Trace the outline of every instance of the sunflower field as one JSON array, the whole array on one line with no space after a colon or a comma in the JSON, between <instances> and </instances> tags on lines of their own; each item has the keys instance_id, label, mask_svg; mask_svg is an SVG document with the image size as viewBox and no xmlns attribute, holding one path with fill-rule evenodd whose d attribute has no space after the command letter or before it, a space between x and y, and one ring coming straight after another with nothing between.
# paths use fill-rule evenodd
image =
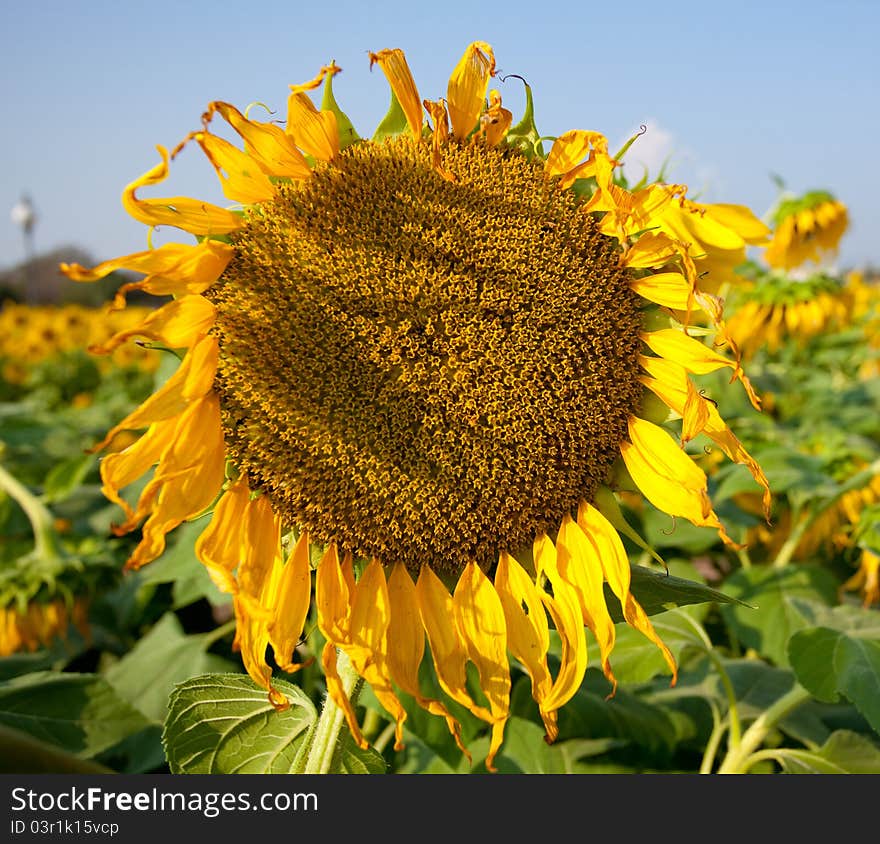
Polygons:
<instances>
[{"instance_id":1,"label":"sunflower field","mask_svg":"<svg viewBox=\"0 0 880 844\"><path fill-rule=\"evenodd\" d=\"M334 95L335 63L289 91L285 121L261 120L260 109L212 100L195 129L122 192L126 213L150 229L173 230L175 240L87 268L71 259L59 265L71 288L100 284L104 304L29 304L9 296L0 309L0 763L6 773L552 773L880 773L880 275L834 262L851 221L845 201L820 188L798 197L783 189L770 210L701 201L656 173L633 180L625 162L637 135L617 151L592 127L547 138L538 130L539 94L525 85L525 113L515 116L502 102L492 46L474 41L451 72L445 96L426 100L400 49L369 54L390 87L391 107L373 128L355 127ZM204 154L219 176L228 207L160 192L183 148Z\"/></svg>"}]
</instances>

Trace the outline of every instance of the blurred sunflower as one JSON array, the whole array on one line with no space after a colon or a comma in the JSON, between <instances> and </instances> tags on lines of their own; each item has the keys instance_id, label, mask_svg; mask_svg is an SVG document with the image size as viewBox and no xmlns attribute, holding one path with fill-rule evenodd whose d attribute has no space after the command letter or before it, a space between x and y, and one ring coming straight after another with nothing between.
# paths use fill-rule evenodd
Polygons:
<instances>
[{"instance_id":1,"label":"blurred sunflower","mask_svg":"<svg viewBox=\"0 0 880 844\"><path fill-rule=\"evenodd\" d=\"M764 253L764 259L770 267L787 271L797 268L808 262L818 263L837 252L839 244L849 225L848 207L827 191L811 191L799 197L784 196L777 204L771 215L774 227L773 236Z\"/></svg>"},{"instance_id":2,"label":"blurred sunflower","mask_svg":"<svg viewBox=\"0 0 880 844\"><path fill-rule=\"evenodd\" d=\"M57 639L65 639L72 624L86 640L90 634L88 619L88 600L80 597L70 600L60 597L44 601L34 599L24 603L14 600L4 606L0 606L0 657L5 657L20 651L34 651L41 647L48 647Z\"/></svg>"},{"instance_id":3,"label":"blurred sunflower","mask_svg":"<svg viewBox=\"0 0 880 844\"><path fill-rule=\"evenodd\" d=\"M509 714L510 655L525 667L550 740L557 736L556 712L579 688L587 665L585 626L595 635L607 677L616 634L602 588L607 581L627 621L660 647L675 679L674 659L630 590L630 563L615 525L623 525L610 486L630 485L662 511L726 533L709 500L706 476L659 422L672 412L682 417L682 440L705 431L732 460L745 464L770 496L762 471L689 377L727 367L760 406L740 363L714 351L668 314L704 310L721 333L721 302L699 290L690 243L656 230L658 216L682 191L669 185L632 195L615 184L605 136L576 129L558 137L545 158L532 117L530 91L525 116L516 126L489 83L496 66L490 45L474 41L452 73L445 100L422 100L401 50L370 54L391 84L391 108L370 141L359 137L332 95L333 64L303 85L290 86L286 127L255 121L225 101L210 102L201 128L183 141L199 143L237 211L186 198L141 198L138 191L166 179L170 154L160 146L161 163L124 189L124 207L149 226L173 225L198 237L198 245L169 244L86 268L63 265L70 278L89 282L123 266L147 275L126 288L175 297L135 329L122 332L102 347L107 353L135 334L186 350L177 373L95 447L101 450L120 430L147 429L136 443L100 463L105 493L127 514L117 532L143 531L129 564L134 569L162 555L169 530L208 511L212 514L195 550L220 588L233 595L243 664L279 708L287 702L272 686L266 648L288 672L311 604L310 544L325 549L313 577L318 626L326 640L322 659L329 695L344 711L354 739L366 746L339 673L340 651L396 721L398 747L406 714L398 696L400 689L445 721L460 744L459 727L444 703L421 694L417 673L428 643L442 691L491 726L490 770ZM217 114L243 139L243 150L208 130ZM550 619L561 641L561 663L554 677L548 666ZM134 507L119 491L156 466ZM476 666L485 702L473 700L466 687L467 661ZM661 399L664 412L653 421L641 410L646 389ZM325 84L320 110L308 94ZM586 201L572 186L596 185Z\"/></svg>"},{"instance_id":4,"label":"blurred sunflower","mask_svg":"<svg viewBox=\"0 0 880 844\"><path fill-rule=\"evenodd\" d=\"M800 347L816 336L846 327L861 316L855 309L851 290L837 278L819 274L800 279L791 278L781 272L758 272L750 281L744 278L729 300L734 312L727 318L727 329L744 356L753 356L760 348L774 354L790 340Z\"/></svg>"},{"instance_id":5,"label":"blurred sunflower","mask_svg":"<svg viewBox=\"0 0 880 844\"><path fill-rule=\"evenodd\" d=\"M0 309L0 374L11 383L23 383L34 364L76 350L84 351L91 346L99 346L109 338L128 328L140 326L152 311L148 307L134 307L123 310L114 310L90 308L75 304L53 305L30 305L7 302ZM160 353L134 344L128 344L118 348L106 361L105 367L135 367L148 371L156 370Z\"/></svg>"}]
</instances>

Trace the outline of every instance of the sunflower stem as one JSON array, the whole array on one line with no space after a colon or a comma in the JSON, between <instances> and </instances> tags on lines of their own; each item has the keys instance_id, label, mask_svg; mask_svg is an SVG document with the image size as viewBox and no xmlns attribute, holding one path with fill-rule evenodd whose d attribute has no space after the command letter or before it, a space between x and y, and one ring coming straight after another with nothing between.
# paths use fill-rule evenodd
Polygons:
<instances>
[{"instance_id":1,"label":"sunflower stem","mask_svg":"<svg viewBox=\"0 0 880 844\"><path fill-rule=\"evenodd\" d=\"M53 525L53 516L44 505L22 484L12 475L0 465L0 488L16 501L26 515L31 525L35 540L35 554L43 560L51 561L60 559L61 552Z\"/></svg>"},{"instance_id":2,"label":"sunflower stem","mask_svg":"<svg viewBox=\"0 0 880 844\"><path fill-rule=\"evenodd\" d=\"M330 772L337 749L339 735L345 722L344 712L328 694L325 698L324 705L315 728L315 733L303 773L310 774L325 774ZM360 678L346 653L341 648L338 652L337 669L344 693L354 702L360 686Z\"/></svg>"},{"instance_id":3,"label":"sunflower stem","mask_svg":"<svg viewBox=\"0 0 880 844\"><path fill-rule=\"evenodd\" d=\"M794 687L760 715L747 729L738 745L730 749L718 769L717 774L747 773L756 759L756 752L770 731L793 710L811 698L810 693L799 684L795 683Z\"/></svg>"}]
</instances>

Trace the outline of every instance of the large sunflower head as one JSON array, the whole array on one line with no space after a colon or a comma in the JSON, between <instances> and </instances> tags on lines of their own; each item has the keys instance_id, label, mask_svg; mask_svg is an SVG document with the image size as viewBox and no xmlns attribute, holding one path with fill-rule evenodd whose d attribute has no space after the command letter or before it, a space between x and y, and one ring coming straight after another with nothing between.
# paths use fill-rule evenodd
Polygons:
<instances>
[{"instance_id":1,"label":"large sunflower head","mask_svg":"<svg viewBox=\"0 0 880 844\"><path fill-rule=\"evenodd\" d=\"M821 263L824 259L836 255L841 240L850 225L847 206L825 190L808 192L801 196L785 196L777 204L771 215L774 226L773 236L764 253L764 259L770 267L787 271L800 267L808 262Z\"/></svg>"},{"instance_id":2,"label":"large sunflower head","mask_svg":"<svg viewBox=\"0 0 880 844\"><path fill-rule=\"evenodd\" d=\"M770 493L761 470L689 376L728 367L759 406L733 346L728 358L700 338L714 332L717 346L729 342L719 300L700 289L695 261L701 245L661 226L662 214L683 197L682 186L656 184L632 194L615 182L616 161L601 133L576 129L557 137L546 155L529 108L517 125L489 83L496 72L492 47L475 41L452 72L445 99L422 100L400 49L370 54L391 85L391 109L370 140L359 136L333 97L334 64L289 93L286 126L256 120L227 102L210 102L201 128L185 138L200 145L236 207L229 209L182 197L142 198L140 191L166 179L170 155L123 191L127 212L149 226L170 225L196 236L196 244L173 243L86 268L64 266L74 280L94 280L121 266L146 275L119 291L117 307L131 288L173 297L138 327L115 336L103 352L137 334L183 352L180 368L152 397L109 432L99 450L120 430L144 430L134 445L101 461L104 492L126 512L118 532L143 531L129 566L139 567L163 553L166 534L182 522L211 512L195 550L219 587L233 596L244 667L280 707L286 702L272 686L267 648L281 670L295 671L294 653L314 597L329 693L345 711L355 740L364 741L336 670L341 650L397 722L398 744L406 716L398 695L405 691L460 735L445 701L424 697L417 675L428 644L442 692L492 725L489 767L501 743L509 706L511 656L528 672L550 741L556 736L556 712L579 688L587 663L585 627L595 639L609 680L615 631L603 583L620 603L620 614L660 647L674 676L675 662L630 590L630 567L618 528L632 535L613 496L617 487L639 490L652 505L728 537L709 500L706 477L681 446L703 432ZM561 640L561 664L554 677L547 662L551 624ZM477 667L484 699L474 701L465 684L467 662ZM133 505L119 491L152 470L152 476ZM219 117L242 139L239 146L211 132ZM688 331L688 317L703 310L711 330ZM670 416L682 418L678 441L660 424ZM751 212L726 205L728 217L742 223ZM309 93L324 84L320 109Z\"/></svg>"}]
</instances>

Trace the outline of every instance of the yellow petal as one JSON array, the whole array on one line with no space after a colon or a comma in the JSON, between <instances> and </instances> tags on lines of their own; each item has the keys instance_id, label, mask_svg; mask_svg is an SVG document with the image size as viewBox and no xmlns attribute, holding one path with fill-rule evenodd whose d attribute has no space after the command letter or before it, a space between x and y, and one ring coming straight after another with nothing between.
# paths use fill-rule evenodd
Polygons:
<instances>
[{"instance_id":1,"label":"yellow petal","mask_svg":"<svg viewBox=\"0 0 880 844\"><path fill-rule=\"evenodd\" d=\"M703 374L715 371L720 368L727 367L733 370L732 380L737 379L742 383L753 406L760 411L760 400L754 390L739 361L732 361L713 351L703 343L689 336L682 331L673 328L650 332L643 332L640 337L656 354L665 359L679 363L688 371L697 374Z\"/></svg>"},{"instance_id":2,"label":"yellow petal","mask_svg":"<svg viewBox=\"0 0 880 844\"><path fill-rule=\"evenodd\" d=\"M692 286L681 273L673 272L651 274L643 278L631 278L630 283L631 289L643 298L674 310L688 310L694 304L694 292Z\"/></svg>"},{"instance_id":3,"label":"yellow petal","mask_svg":"<svg viewBox=\"0 0 880 844\"><path fill-rule=\"evenodd\" d=\"M387 586L382 566L374 559L366 568L358 581L354 594L350 618L349 639L345 647L357 672L368 682L380 703L396 719L395 750L403 749L403 724L408 716L393 689L388 661L388 629L390 621L390 604Z\"/></svg>"},{"instance_id":4,"label":"yellow petal","mask_svg":"<svg viewBox=\"0 0 880 844\"><path fill-rule=\"evenodd\" d=\"M337 667L337 649L333 642L329 640L325 643L322 653L322 662L328 694L331 698L342 711L344 715L353 739L361 749L367 749L370 745L361 732L353 706L340 678Z\"/></svg>"},{"instance_id":5,"label":"yellow petal","mask_svg":"<svg viewBox=\"0 0 880 844\"><path fill-rule=\"evenodd\" d=\"M235 594L238 589L233 573L244 558L246 537L245 527L250 496L250 490L244 481L234 483L223 493L214 509L210 522L197 539L195 545L195 553L200 562L206 567L211 578L220 590L228 594Z\"/></svg>"},{"instance_id":6,"label":"yellow petal","mask_svg":"<svg viewBox=\"0 0 880 844\"><path fill-rule=\"evenodd\" d=\"M200 514L214 501L224 480L225 470L225 448L220 420L219 400L213 392L187 406L177 423L171 444L162 455L154 477L143 493L148 499L155 494L150 487L158 488L158 494L152 506L152 512L142 528L142 538L126 565L130 568L138 568L161 555L165 547L165 535L184 521Z\"/></svg>"},{"instance_id":7,"label":"yellow petal","mask_svg":"<svg viewBox=\"0 0 880 844\"><path fill-rule=\"evenodd\" d=\"M329 544L316 570L315 595L319 628L327 639L333 641L343 641L347 639L348 618L350 610L350 588L340 565L336 543Z\"/></svg>"},{"instance_id":8,"label":"yellow petal","mask_svg":"<svg viewBox=\"0 0 880 844\"><path fill-rule=\"evenodd\" d=\"M215 319L215 307L205 298L198 295L184 295L155 310L138 326L118 332L103 344L88 347L90 352L97 354L109 354L129 338L136 336L140 336L157 341L171 348L180 348L193 346L212 326Z\"/></svg>"},{"instance_id":9,"label":"yellow petal","mask_svg":"<svg viewBox=\"0 0 880 844\"><path fill-rule=\"evenodd\" d=\"M285 565L276 572L277 582L271 620L268 627L269 640L279 667L286 672L292 672L298 670L308 663L293 664L293 654L300 640L310 608L311 596L311 572L309 552L308 534L304 531L293 548Z\"/></svg>"},{"instance_id":10,"label":"yellow petal","mask_svg":"<svg viewBox=\"0 0 880 844\"><path fill-rule=\"evenodd\" d=\"M578 596L584 621L596 638L600 648L600 658L605 676L616 687L616 681L610 663L610 656L617 635L604 598L602 564L595 547L570 515L565 514L557 536L558 569L562 578L573 587Z\"/></svg>"},{"instance_id":11,"label":"yellow petal","mask_svg":"<svg viewBox=\"0 0 880 844\"><path fill-rule=\"evenodd\" d=\"M506 552L501 552L495 574L495 587L503 609L507 632L507 645L512 655L522 663L530 677L533 697L538 704L543 716L543 703L552 687L552 680L545 657L549 647L549 628L540 592L520 564ZM549 733L552 728L552 721L550 726L544 721Z\"/></svg>"},{"instance_id":12,"label":"yellow petal","mask_svg":"<svg viewBox=\"0 0 880 844\"><path fill-rule=\"evenodd\" d=\"M215 170L220 180L224 194L229 199L244 204L255 204L273 199L276 193L275 187L254 159L231 143L211 133L201 131L192 133L192 138L197 141Z\"/></svg>"},{"instance_id":13,"label":"yellow petal","mask_svg":"<svg viewBox=\"0 0 880 844\"><path fill-rule=\"evenodd\" d=\"M267 175L301 180L309 178L312 174L312 170L293 140L281 127L273 124L249 120L230 104L220 101L215 101L209 104L204 120L209 121L215 110L230 124L244 141L247 153Z\"/></svg>"},{"instance_id":14,"label":"yellow petal","mask_svg":"<svg viewBox=\"0 0 880 844\"><path fill-rule=\"evenodd\" d=\"M491 582L475 563L470 562L460 576L453 597L455 620L461 634L469 659L476 666L480 679L480 687L490 704L492 729L489 749L485 763L488 770L494 771L493 762L503 740L503 731L509 712L510 676L506 650L507 632L504 614L500 599Z\"/></svg>"},{"instance_id":15,"label":"yellow petal","mask_svg":"<svg viewBox=\"0 0 880 844\"><path fill-rule=\"evenodd\" d=\"M631 573L629 560L622 542L615 528L599 511L583 500L578 507L578 524L597 549L597 555L601 563L605 579L620 602L624 617L628 624L638 630L659 648L672 672L674 684L677 675L677 669L675 661L669 649L656 633L646 613L630 592Z\"/></svg>"},{"instance_id":16,"label":"yellow petal","mask_svg":"<svg viewBox=\"0 0 880 844\"><path fill-rule=\"evenodd\" d=\"M534 541L533 554L539 576L547 576L554 596L543 593L542 598L554 621L561 643L560 668L551 690L544 700L545 722L547 727L548 716L552 715L552 726L547 729L547 740L554 741L558 733L555 723L555 712L569 700L580 687L589 661L581 606L576 589L562 577L558 569L556 549L546 534L540 534Z\"/></svg>"},{"instance_id":17,"label":"yellow petal","mask_svg":"<svg viewBox=\"0 0 880 844\"><path fill-rule=\"evenodd\" d=\"M107 455L100 461L100 473L102 481L102 492L107 498L120 506L124 511L128 522L136 521L135 513L124 499L119 495L119 491L144 475L159 459L162 453L170 444L176 425L176 418L153 423L139 439L122 451Z\"/></svg>"},{"instance_id":18,"label":"yellow petal","mask_svg":"<svg viewBox=\"0 0 880 844\"><path fill-rule=\"evenodd\" d=\"M125 294L131 290L142 290L158 296L170 295L201 294L219 278L234 254L234 246L214 240L206 239L196 245L169 243L159 247L106 261L91 269L87 269L78 264L60 264L61 271L71 280L85 282L98 280L121 268L147 274L146 278L139 281L122 285L115 295L114 308L123 307Z\"/></svg>"},{"instance_id":19,"label":"yellow petal","mask_svg":"<svg viewBox=\"0 0 880 844\"><path fill-rule=\"evenodd\" d=\"M483 109L490 77L495 75L495 59L491 46L484 42L477 41L469 45L453 72L448 83L447 98L449 115L453 136L459 139L465 139L475 127Z\"/></svg>"},{"instance_id":20,"label":"yellow petal","mask_svg":"<svg viewBox=\"0 0 880 844\"><path fill-rule=\"evenodd\" d=\"M399 49L385 49L378 52L369 54L371 69L374 64L378 64L385 75L394 94L401 106L406 117L410 132L415 139L420 139L422 134L423 118L423 113L421 100L403 51Z\"/></svg>"},{"instance_id":21,"label":"yellow petal","mask_svg":"<svg viewBox=\"0 0 880 844\"><path fill-rule=\"evenodd\" d=\"M594 174L594 166L597 153L607 153L607 139L601 133L583 130L569 130L556 138L545 162L544 173L546 177L561 176L561 187L568 187L578 178L585 178Z\"/></svg>"},{"instance_id":22,"label":"yellow petal","mask_svg":"<svg viewBox=\"0 0 880 844\"><path fill-rule=\"evenodd\" d=\"M685 441L699 433L704 433L717 443L731 460L746 466L756 481L764 488L763 501L765 518L769 521L772 498L768 480L760 466L725 423L714 403L699 394L688 377L686 371L680 364L660 358L642 356L640 360L643 366L653 377L642 379L643 383L657 395L669 407L684 418L682 437Z\"/></svg>"},{"instance_id":23,"label":"yellow petal","mask_svg":"<svg viewBox=\"0 0 880 844\"><path fill-rule=\"evenodd\" d=\"M647 232L640 236L634 244L628 247L622 259L622 265L632 268L653 268L662 267L680 254L679 247L665 233Z\"/></svg>"},{"instance_id":24,"label":"yellow petal","mask_svg":"<svg viewBox=\"0 0 880 844\"><path fill-rule=\"evenodd\" d=\"M493 90L489 96L489 108L480 116L480 133L488 146L493 147L499 144L503 139L512 125L513 113L502 107L500 93Z\"/></svg>"},{"instance_id":25,"label":"yellow petal","mask_svg":"<svg viewBox=\"0 0 880 844\"><path fill-rule=\"evenodd\" d=\"M120 431L139 428L181 414L190 403L199 399L212 389L218 358L218 344L215 337L208 335L199 340L190 348L177 370L160 389L150 396L134 411L108 432L104 439L90 450L97 451L105 448Z\"/></svg>"},{"instance_id":26,"label":"yellow petal","mask_svg":"<svg viewBox=\"0 0 880 844\"><path fill-rule=\"evenodd\" d=\"M716 203L704 206L706 214L727 228L735 232L747 243L751 245L759 245L767 242L771 233L769 228L746 206L731 204Z\"/></svg>"},{"instance_id":27,"label":"yellow petal","mask_svg":"<svg viewBox=\"0 0 880 844\"><path fill-rule=\"evenodd\" d=\"M425 648L425 635L420 618L416 588L404 565L398 563L393 566L388 582L390 614L387 642L387 658L389 670L395 683L407 693L414 697L419 706L432 714L442 717L459 748L470 760L470 755L464 747L461 737L461 726L440 701L422 696L418 675Z\"/></svg>"},{"instance_id":28,"label":"yellow petal","mask_svg":"<svg viewBox=\"0 0 880 844\"><path fill-rule=\"evenodd\" d=\"M336 115L330 110L318 110L306 91L313 90L319 86L327 74L335 74L341 70L336 65L323 67L316 78L301 85L291 86L291 93L288 99L288 117L286 130L299 148L316 159L324 161L332 161L340 151L338 125Z\"/></svg>"},{"instance_id":29,"label":"yellow petal","mask_svg":"<svg viewBox=\"0 0 880 844\"><path fill-rule=\"evenodd\" d=\"M243 558L238 570L239 592L235 599L236 612L239 619L237 641L245 668L254 681L265 688L271 689L271 669L266 660L266 649L269 643L269 623L274 602L272 572L280 563L280 519L275 515L268 499L263 496L247 502L244 523ZM287 703L286 697L273 689L273 704Z\"/></svg>"},{"instance_id":30,"label":"yellow petal","mask_svg":"<svg viewBox=\"0 0 880 844\"><path fill-rule=\"evenodd\" d=\"M167 178L169 157L166 148L157 146L162 162L127 186L123 192L122 200L124 208L133 218L150 226L170 225L200 236L227 234L240 228L244 222L241 217L225 209L194 199L183 197L140 199L135 194L139 188L160 183Z\"/></svg>"},{"instance_id":31,"label":"yellow petal","mask_svg":"<svg viewBox=\"0 0 880 844\"><path fill-rule=\"evenodd\" d=\"M629 419L629 440L621 443L621 452L625 465L636 484L649 501L662 512L686 518L695 525L715 527L726 544L735 545L726 533L711 505L708 493L706 476L687 454L680 449L665 430L652 423L634 416Z\"/></svg>"},{"instance_id":32,"label":"yellow petal","mask_svg":"<svg viewBox=\"0 0 880 844\"><path fill-rule=\"evenodd\" d=\"M493 719L492 713L473 702L466 689L466 665L468 657L462 637L454 621L453 599L437 576L428 566L422 566L416 585L419 610L428 639L439 683L444 691L454 700L469 709L477 717L490 723Z\"/></svg>"},{"instance_id":33,"label":"yellow petal","mask_svg":"<svg viewBox=\"0 0 880 844\"><path fill-rule=\"evenodd\" d=\"M432 166L439 175L447 181L456 182L456 177L442 165L442 146L448 137L449 131L448 118L446 107L442 101L435 101L425 100L423 104L434 123L432 131Z\"/></svg>"}]
</instances>

